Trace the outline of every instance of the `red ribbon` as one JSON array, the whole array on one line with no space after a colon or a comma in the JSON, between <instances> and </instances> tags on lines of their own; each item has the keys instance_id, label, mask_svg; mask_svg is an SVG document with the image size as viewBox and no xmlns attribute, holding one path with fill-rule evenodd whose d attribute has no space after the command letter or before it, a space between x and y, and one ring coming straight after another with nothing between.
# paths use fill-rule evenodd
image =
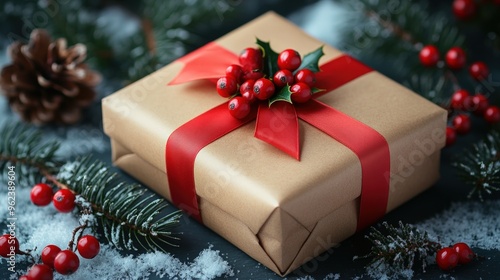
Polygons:
<instances>
[{"instance_id":1,"label":"red ribbon","mask_svg":"<svg viewBox=\"0 0 500 280\"><path fill-rule=\"evenodd\" d=\"M277 102L270 107L266 105L260 105L257 113L253 112L243 120L237 120L228 114L226 102L190 120L172 133L166 143L166 166L172 202L198 220L202 221L197 199L194 178L194 164L196 156L201 149L226 134L257 118L256 123L255 137L265 141L299 159L299 133L298 118L321 130L353 151L359 158L362 170L362 187L357 228L360 230L370 225L385 214L389 195L389 182L386 176L390 171L390 155L388 143L382 135L370 127L335 109L314 99L306 103L295 106L286 102ZM213 79L221 76L227 66L236 63L238 56L213 42L179 59L185 65L181 72L168 84L176 84L199 79ZM329 92L371 71L371 69L349 56L343 55L322 65L316 75L318 88L324 89Z\"/></svg>"}]
</instances>

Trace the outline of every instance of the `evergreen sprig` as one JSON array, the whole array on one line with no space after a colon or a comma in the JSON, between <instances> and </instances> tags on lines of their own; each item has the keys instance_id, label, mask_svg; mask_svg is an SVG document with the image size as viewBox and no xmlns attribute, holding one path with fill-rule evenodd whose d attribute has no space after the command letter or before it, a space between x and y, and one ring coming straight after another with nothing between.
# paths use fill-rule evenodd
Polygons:
<instances>
[{"instance_id":1,"label":"evergreen sprig","mask_svg":"<svg viewBox=\"0 0 500 280\"><path fill-rule=\"evenodd\" d=\"M9 123L3 125L0 129L0 168L4 171L9 164L15 166L18 180L20 185L28 184L31 182L39 182L47 175L52 174L57 170L61 163L55 154L61 145L55 141L45 141L42 132L38 130L29 128L29 126L17 123ZM3 172L1 176L4 182L7 172Z\"/></svg>"},{"instance_id":2,"label":"evergreen sprig","mask_svg":"<svg viewBox=\"0 0 500 280\"><path fill-rule=\"evenodd\" d=\"M493 130L486 137L486 138L474 144L463 152L459 158L452 165L456 168L458 175L463 182L472 186L472 190L468 194L469 198L476 194L482 202L484 193L489 194L500 190L500 132Z\"/></svg>"},{"instance_id":3,"label":"evergreen sprig","mask_svg":"<svg viewBox=\"0 0 500 280\"><path fill-rule=\"evenodd\" d=\"M116 246L131 249L137 250L137 245L145 249L152 249L164 250L164 245L177 246L170 241L178 239L171 231L178 223L181 215L178 211L168 214L164 211L168 205L164 200L159 198L154 194L147 194L145 188L137 184L127 184L120 181L117 174L113 172L102 162L86 157L81 160L67 163L61 167L55 181L62 187L69 186L74 192L78 194L89 204L88 206L99 219L104 230L106 238Z\"/></svg>"},{"instance_id":4,"label":"evergreen sprig","mask_svg":"<svg viewBox=\"0 0 500 280\"><path fill-rule=\"evenodd\" d=\"M193 47L206 43L198 29L199 27L215 26L221 23L223 18L233 10L232 4L227 0L214 1L210 0L182 1L144 0L138 14L137 15L141 22L141 30L140 34L136 35L134 45L129 46L122 55L134 63L129 67L128 74L130 80L134 81L158 69L184 54Z\"/></svg>"},{"instance_id":5,"label":"evergreen sprig","mask_svg":"<svg viewBox=\"0 0 500 280\"><path fill-rule=\"evenodd\" d=\"M50 183L59 188L66 188L71 190L79 197L77 201L84 219L89 211L95 215L109 242L121 249L135 249L139 247L148 250L165 250L165 245L175 245L172 241L178 239L172 231L173 227L177 225L181 216L180 212L166 213L167 202L153 194L147 193L145 188L140 185L124 183L106 164L88 157L64 164L59 161L56 155L60 144L55 141L45 141L40 130L19 123L7 124L0 128L0 168L5 169L12 165L16 167L17 176L20 186L31 186L42 181ZM7 178L1 178L4 182Z\"/></svg>"},{"instance_id":6,"label":"evergreen sprig","mask_svg":"<svg viewBox=\"0 0 500 280\"><path fill-rule=\"evenodd\" d=\"M365 0L357 0L351 1L341 0L347 8L351 10L356 20L360 24L356 29L354 33L350 29L345 31L350 32L344 36L347 39L346 44L364 53L377 52L377 54L394 55L400 56L402 54L412 55L418 52L422 45L432 44L436 45L439 49L446 50L454 46L459 46L463 44L465 38L456 27L450 24L448 17L440 14L429 15L428 6L425 2L417 1L403 1L381 0L377 1Z\"/></svg>"},{"instance_id":7,"label":"evergreen sprig","mask_svg":"<svg viewBox=\"0 0 500 280\"><path fill-rule=\"evenodd\" d=\"M371 260L370 266L378 267L383 265L389 275L397 274L409 270L413 270L416 265L420 264L423 271L425 272L428 257L433 256L443 246L430 237L427 232L422 232L413 226L408 224L403 224L400 220L398 228L383 221L381 230L372 227L366 238L372 243L371 252L363 257Z\"/></svg>"},{"instance_id":8,"label":"evergreen sprig","mask_svg":"<svg viewBox=\"0 0 500 280\"><path fill-rule=\"evenodd\" d=\"M455 25L451 24L448 16L441 14L429 14L427 2L417 1L403 1L381 0L377 1L363 0L356 0L352 1L340 0L346 8L350 10L351 20L355 30L346 27L343 36L344 48L355 55L362 56L367 59L372 58L375 53L379 59L384 59L384 63L393 63L391 75L396 76L398 80L404 80L410 77L410 81L406 83L411 89L440 105L446 103L455 89L466 87L463 83L459 85L458 80L463 81L468 79L462 79L466 73L455 73L440 63L436 68L425 68L419 61L419 52L423 46L433 44L440 50L442 55L453 46L463 46L465 37ZM435 86L430 89L429 85Z\"/></svg>"}]
</instances>

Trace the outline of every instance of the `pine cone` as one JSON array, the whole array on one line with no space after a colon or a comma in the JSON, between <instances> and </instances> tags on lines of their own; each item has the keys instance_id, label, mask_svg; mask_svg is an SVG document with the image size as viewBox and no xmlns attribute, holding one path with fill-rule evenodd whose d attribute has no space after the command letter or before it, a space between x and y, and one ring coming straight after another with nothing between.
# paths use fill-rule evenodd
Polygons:
<instances>
[{"instance_id":1,"label":"pine cone","mask_svg":"<svg viewBox=\"0 0 500 280\"><path fill-rule=\"evenodd\" d=\"M1 70L0 85L12 109L18 113L23 120L37 124L57 123L68 124L76 123L80 119L82 109L90 105L96 96L94 88L100 81L100 75L90 70L83 62L86 56L86 47L80 43L68 48L66 39L59 39L53 42L45 30L36 29L31 32L29 43L25 45L20 42L13 42L7 50L12 60L12 64L6 66Z\"/></svg>"}]
</instances>

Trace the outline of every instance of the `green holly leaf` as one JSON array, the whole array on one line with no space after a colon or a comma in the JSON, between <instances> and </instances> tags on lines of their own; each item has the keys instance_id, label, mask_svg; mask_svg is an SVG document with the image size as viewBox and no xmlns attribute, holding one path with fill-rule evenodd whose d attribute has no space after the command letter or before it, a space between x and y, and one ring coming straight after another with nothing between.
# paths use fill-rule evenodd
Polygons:
<instances>
[{"instance_id":1,"label":"green holly leaf","mask_svg":"<svg viewBox=\"0 0 500 280\"><path fill-rule=\"evenodd\" d=\"M274 102L283 101L293 104L291 97L292 94L290 85L288 85L284 87L279 92L271 97L268 102L269 102L269 108ZM325 91L325 89L315 88L316 87L312 88L311 87L311 91L312 95L316 94L316 93Z\"/></svg>"},{"instance_id":2,"label":"green holly leaf","mask_svg":"<svg viewBox=\"0 0 500 280\"><path fill-rule=\"evenodd\" d=\"M274 73L279 70L277 65L278 53L275 52L271 47L269 42L264 42L257 38L256 41L257 44L263 52L264 58L264 74L268 77L273 77Z\"/></svg>"},{"instance_id":3,"label":"green holly leaf","mask_svg":"<svg viewBox=\"0 0 500 280\"><path fill-rule=\"evenodd\" d=\"M311 87L311 91L312 95L316 94L316 93L325 91L325 89L315 88L316 87L312 88Z\"/></svg>"},{"instance_id":4,"label":"green holly leaf","mask_svg":"<svg viewBox=\"0 0 500 280\"><path fill-rule=\"evenodd\" d=\"M319 62L320 58L324 55L323 48L323 46L320 47L314 51L305 55L300 66L299 67L294 73L301 69L308 69L314 72L318 72L320 71L319 66Z\"/></svg>"},{"instance_id":5,"label":"green holly leaf","mask_svg":"<svg viewBox=\"0 0 500 280\"><path fill-rule=\"evenodd\" d=\"M292 103L291 97L292 93L290 90L290 86L288 85L284 87L278 92L278 93L272 96L269 100L269 108L274 102L283 101L291 103Z\"/></svg>"}]
</instances>

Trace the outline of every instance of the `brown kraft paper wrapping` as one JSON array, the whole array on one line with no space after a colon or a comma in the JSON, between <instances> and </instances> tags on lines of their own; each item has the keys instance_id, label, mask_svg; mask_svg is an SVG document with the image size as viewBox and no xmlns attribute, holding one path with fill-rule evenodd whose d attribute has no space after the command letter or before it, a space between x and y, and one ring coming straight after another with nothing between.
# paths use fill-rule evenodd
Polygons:
<instances>
[{"instance_id":1,"label":"brown kraft paper wrapping","mask_svg":"<svg viewBox=\"0 0 500 280\"><path fill-rule=\"evenodd\" d=\"M357 156L349 149L310 125L299 120L300 131L301 161L296 160L272 146L253 137L255 122L250 123L217 140L200 151L195 162L195 184L204 224L280 275L286 275L304 263L355 233L361 184L361 168ZM445 137L446 111L433 104L377 72L372 71L317 99L376 129L388 141L391 155L390 191L387 212L395 208L432 185L438 177L440 149L444 146ZM226 101L216 93L213 83L201 81L172 86L166 86L182 68L182 63L175 62L104 99L103 104L104 131L112 138L113 162L170 201L170 194L165 167L165 143L171 133L183 123ZM299 28L274 13L268 13L215 41L220 45L236 53L247 47L255 46L255 37L269 42L277 52L292 47L304 55L324 44L306 34ZM325 44L321 64L342 54L337 50Z\"/></svg>"}]
</instances>

